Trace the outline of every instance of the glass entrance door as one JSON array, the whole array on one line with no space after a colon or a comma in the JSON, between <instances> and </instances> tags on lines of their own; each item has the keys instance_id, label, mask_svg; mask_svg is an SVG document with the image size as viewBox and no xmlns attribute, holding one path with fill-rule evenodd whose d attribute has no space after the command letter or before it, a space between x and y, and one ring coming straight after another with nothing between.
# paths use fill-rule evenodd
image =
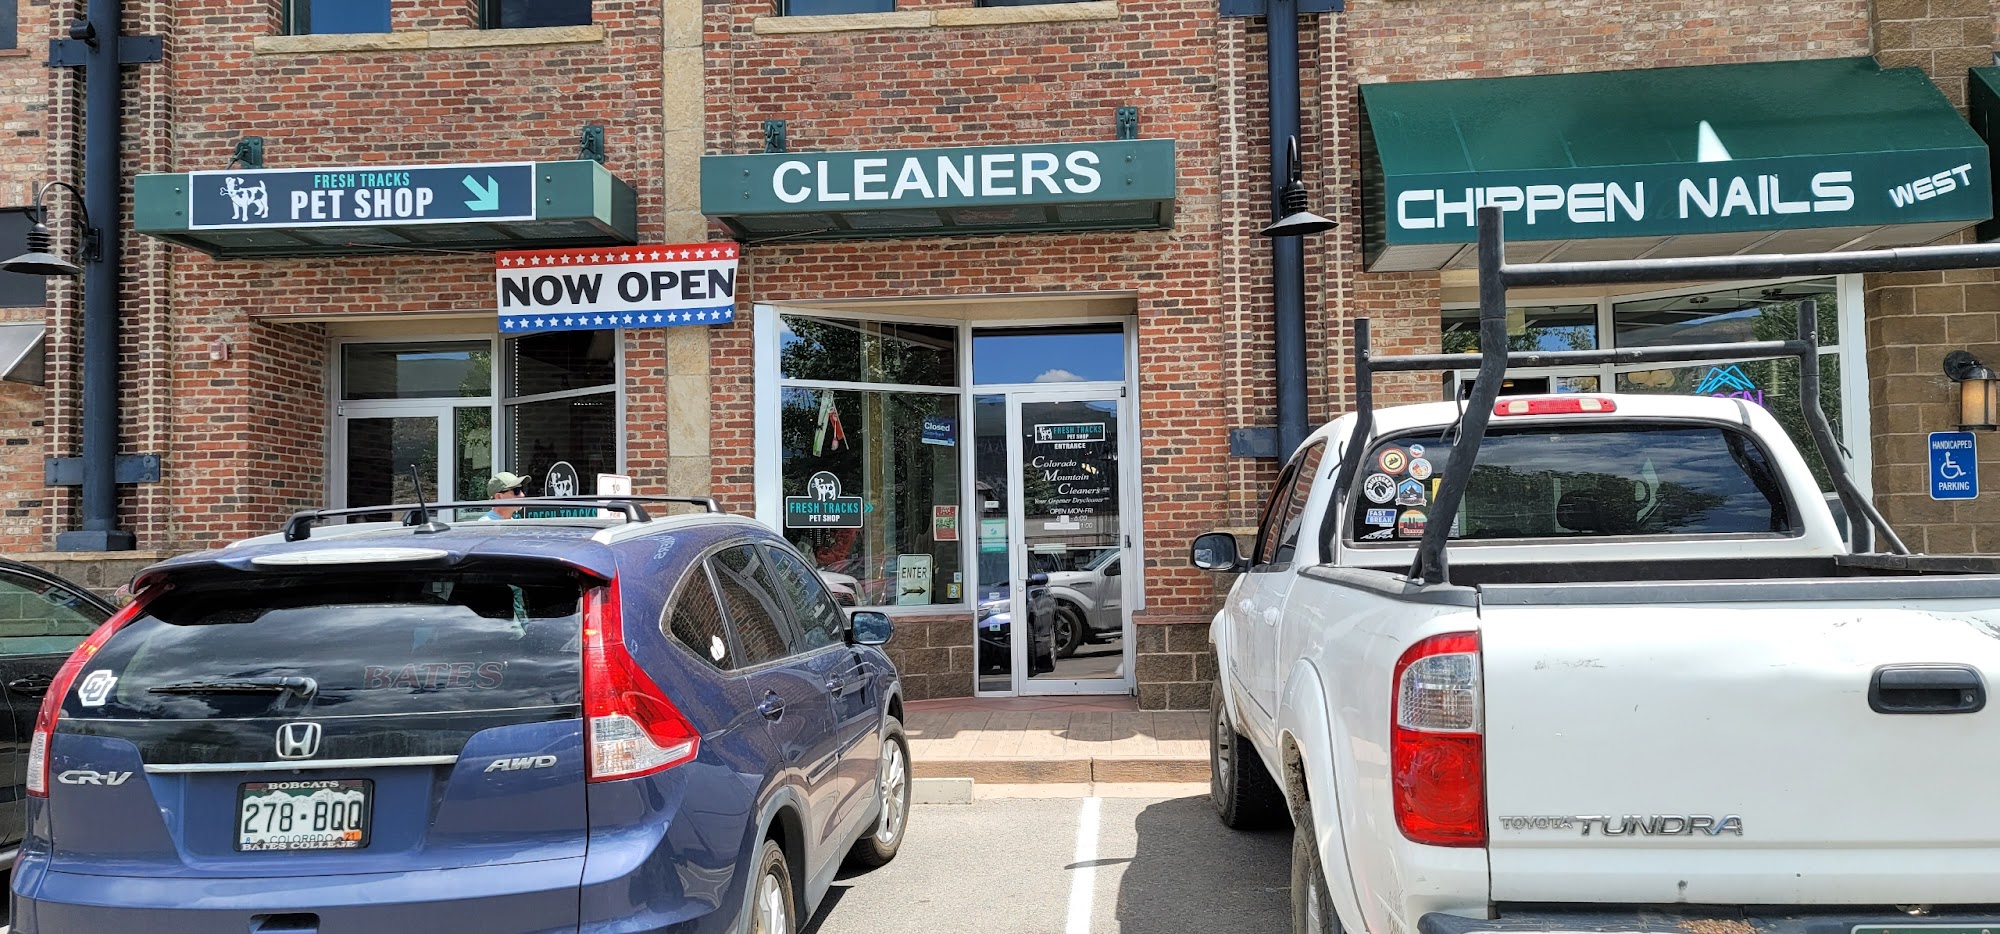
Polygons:
<instances>
[{"instance_id":1,"label":"glass entrance door","mask_svg":"<svg viewBox=\"0 0 2000 934\"><path fill-rule=\"evenodd\" d=\"M979 616L980 690L1036 694L1128 693L1133 661L1126 565L1129 538L1123 526L1126 478L1122 454L1124 402L1119 391L1076 389L977 396L975 406L980 607Z\"/></svg>"},{"instance_id":2,"label":"glass entrance door","mask_svg":"<svg viewBox=\"0 0 2000 934\"><path fill-rule=\"evenodd\" d=\"M342 487L336 500L340 505L354 507L416 502L420 496L430 502L485 499L485 482L491 474L493 458L492 411L487 405L420 404L398 403L374 406L344 405L338 422Z\"/></svg>"}]
</instances>

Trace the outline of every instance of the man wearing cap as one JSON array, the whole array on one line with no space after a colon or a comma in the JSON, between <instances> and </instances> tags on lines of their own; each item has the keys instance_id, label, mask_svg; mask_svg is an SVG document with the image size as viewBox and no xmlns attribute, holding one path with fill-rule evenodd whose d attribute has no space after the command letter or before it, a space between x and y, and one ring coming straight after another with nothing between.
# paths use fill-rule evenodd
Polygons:
<instances>
[{"instance_id":1,"label":"man wearing cap","mask_svg":"<svg viewBox=\"0 0 2000 934\"><path fill-rule=\"evenodd\" d=\"M487 484L489 499L504 499L519 498L524 495L523 487L528 478L509 472L503 471L492 475ZM512 518L518 507L510 506L496 506L483 516L481 520L499 520Z\"/></svg>"}]
</instances>

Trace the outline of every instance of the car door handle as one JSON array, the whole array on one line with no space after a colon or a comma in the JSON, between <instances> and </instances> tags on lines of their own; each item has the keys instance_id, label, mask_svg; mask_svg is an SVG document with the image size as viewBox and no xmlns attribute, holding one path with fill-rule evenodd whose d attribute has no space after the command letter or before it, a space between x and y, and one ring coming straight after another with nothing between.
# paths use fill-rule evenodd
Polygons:
<instances>
[{"instance_id":1,"label":"car door handle","mask_svg":"<svg viewBox=\"0 0 2000 934\"><path fill-rule=\"evenodd\" d=\"M766 696L756 705L756 710L764 717L769 720L778 720L782 716L785 706L784 699L774 692L767 692Z\"/></svg>"},{"instance_id":2,"label":"car door handle","mask_svg":"<svg viewBox=\"0 0 2000 934\"><path fill-rule=\"evenodd\" d=\"M1238 608L1241 612L1248 613L1254 612L1254 605L1248 600L1241 600L1238 604Z\"/></svg>"},{"instance_id":3,"label":"car door handle","mask_svg":"<svg viewBox=\"0 0 2000 934\"><path fill-rule=\"evenodd\" d=\"M860 678L828 677L824 683L827 690L836 696L843 696L859 689L865 682Z\"/></svg>"},{"instance_id":4,"label":"car door handle","mask_svg":"<svg viewBox=\"0 0 2000 934\"><path fill-rule=\"evenodd\" d=\"M1977 669L1960 665L1893 665L1878 668L1872 676L1869 692L1870 707L1876 712L1886 714L1951 714L1976 712L1984 708L1986 698L1983 680Z\"/></svg>"},{"instance_id":5,"label":"car door handle","mask_svg":"<svg viewBox=\"0 0 2000 934\"><path fill-rule=\"evenodd\" d=\"M1267 608L1263 611L1262 616L1265 623L1274 625L1278 622L1281 614L1277 608Z\"/></svg>"},{"instance_id":6,"label":"car door handle","mask_svg":"<svg viewBox=\"0 0 2000 934\"><path fill-rule=\"evenodd\" d=\"M44 696L52 685L52 679L30 677L17 679L7 682L6 686L9 691L29 696Z\"/></svg>"}]
</instances>

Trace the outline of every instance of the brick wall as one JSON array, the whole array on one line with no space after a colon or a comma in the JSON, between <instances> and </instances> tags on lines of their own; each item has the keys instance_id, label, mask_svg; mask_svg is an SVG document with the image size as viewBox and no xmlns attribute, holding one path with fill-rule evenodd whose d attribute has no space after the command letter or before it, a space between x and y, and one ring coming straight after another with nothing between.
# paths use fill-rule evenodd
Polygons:
<instances>
[{"instance_id":1,"label":"brick wall","mask_svg":"<svg viewBox=\"0 0 2000 934\"><path fill-rule=\"evenodd\" d=\"M1142 138L1176 139L1179 197L1174 230L1161 232L1073 234L751 246L741 266L738 323L712 332L714 490L731 509L751 509L754 477L750 303L1127 290L1136 293L1144 459L1139 469L1148 545L1147 610L1138 617L1140 630L1206 613L1215 598L1210 580L1186 568L1179 549L1192 535L1213 525L1229 483L1228 414L1220 400L1235 322L1222 297L1217 27L1212 4L1186 0L1120 2L1116 19L772 35L755 31L760 4L708 6L708 147L714 153L761 152L763 119L785 119L795 151L935 147L1112 139L1116 107L1138 106ZM927 624L925 648L904 648L909 674L947 694L971 693L970 658L970 620ZM901 11L971 9L969 0L926 0L899 5Z\"/></svg>"},{"instance_id":2,"label":"brick wall","mask_svg":"<svg viewBox=\"0 0 2000 934\"><path fill-rule=\"evenodd\" d=\"M46 170L47 69L35 51L44 34L48 13L45 4L28 0L0 0L17 3L18 34L17 49L0 50L0 208L29 206ZM44 508L43 467L46 392L40 387L0 381L0 552L16 554L40 549ZM45 308L0 309L0 322L21 323L44 320ZM0 243L0 249L19 253L23 243Z\"/></svg>"},{"instance_id":3,"label":"brick wall","mask_svg":"<svg viewBox=\"0 0 2000 934\"><path fill-rule=\"evenodd\" d=\"M603 38L565 34L513 45L442 48L337 51L311 42L277 45L277 4L204 0L127 0L128 31L166 35L168 61L127 70L126 174L223 168L240 136L263 136L268 167L574 160L584 124L607 127L610 170L637 188L641 236L658 242L664 216L661 4L642 0L596 0L594 16ZM163 483L127 488L123 517L145 548L189 548L268 529L288 510L325 503L329 434L329 339L321 319L337 316L461 315L438 325L440 332L492 333L491 254L380 254L297 260L221 260L145 238L127 237L123 322L125 451L163 454ZM656 391L666 338L640 331L628 340L628 452L638 486L658 489L667 486L665 396ZM67 294L57 303L47 435L56 450L72 453L76 443L75 302ZM74 179L80 96L70 71L47 75L53 114L47 153ZM469 30L476 6L464 0L397 0L390 45L422 30ZM48 19L65 23L76 0L67 0ZM48 531L65 527L67 512L59 509Z\"/></svg>"},{"instance_id":4,"label":"brick wall","mask_svg":"<svg viewBox=\"0 0 2000 934\"><path fill-rule=\"evenodd\" d=\"M1958 387L1942 374L1941 359L1952 350L1968 350L1986 362L2000 360L2000 276L1990 269L1864 276L1876 505L1913 551L1933 553L2000 552L2000 512L1989 498L1960 502L1931 501L1923 481L1929 474L1928 432L1957 429ZM1878 61L1886 67L1921 67L1956 106L1964 107L1967 68L1992 64L1995 39L1993 10L1985 0L1875 0L1872 19ZM1988 473L2000 468L2000 446L1985 438L1979 455Z\"/></svg>"}]
</instances>

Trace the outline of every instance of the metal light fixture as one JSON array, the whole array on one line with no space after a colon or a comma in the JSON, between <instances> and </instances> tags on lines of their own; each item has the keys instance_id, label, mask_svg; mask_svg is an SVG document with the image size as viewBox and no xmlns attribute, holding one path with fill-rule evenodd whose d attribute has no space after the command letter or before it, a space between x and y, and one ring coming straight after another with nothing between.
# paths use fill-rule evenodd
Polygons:
<instances>
[{"instance_id":1,"label":"metal light fixture","mask_svg":"<svg viewBox=\"0 0 2000 934\"><path fill-rule=\"evenodd\" d=\"M45 184L37 193L33 208L35 222L26 239L28 252L0 263L0 271L47 277L73 277L82 275L84 268L53 253L53 237L45 221L43 199L49 188L59 186L68 190L76 197L85 228L83 237L86 260L94 259L98 234L96 228L91 225L80 190L66 182L55 181Z\"/></svg>"},{"instance_id":2,"label":"metal light fixture","mask_svg":"<svg viewBox=\"0 0 2000 934\"><path fill-rule=\"evenodd\" d=\"M1994 430L2000 427L2000 377L1968 352L1960 350L1948 353L1942 362L1945 374L1960 385L1960 409L1959 422L1961 430Z\"/></svg>"},{"instance_id":3,"label":"metal light fixture","mask_svg":"<svg viewBox=\"0 0 2000 934\"><path fill-rule=\"evenodd\" d=\"M1281 195L1281 212L1284 216L1259 232L1267 238L1297 237L1324 232L1338 226L1337 222L1312 213L1308 209L1308 195L1302 181L1298 137L1288 137L1289 177Z\"/></svg>"}]
</instances>

